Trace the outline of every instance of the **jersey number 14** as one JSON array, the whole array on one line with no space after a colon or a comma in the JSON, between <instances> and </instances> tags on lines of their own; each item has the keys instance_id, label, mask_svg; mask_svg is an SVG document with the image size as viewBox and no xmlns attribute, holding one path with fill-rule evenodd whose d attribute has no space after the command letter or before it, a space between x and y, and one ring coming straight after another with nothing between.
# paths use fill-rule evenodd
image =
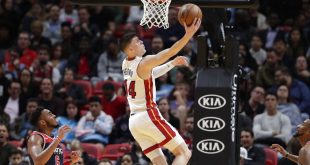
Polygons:
<instances>
[{"instance_id":1,"label":"jersey number 14","mask_svg":"<svg viewBox=\"0 0 310 165\"><path fill-rule=\"evenodd\" d=\"M135 88L135 81L131 81L129 85L129 87L127 90L127 81L125 81L125 85L127 94L129 95L134 99L136 95Z\"/></svg>"}]
</instances>

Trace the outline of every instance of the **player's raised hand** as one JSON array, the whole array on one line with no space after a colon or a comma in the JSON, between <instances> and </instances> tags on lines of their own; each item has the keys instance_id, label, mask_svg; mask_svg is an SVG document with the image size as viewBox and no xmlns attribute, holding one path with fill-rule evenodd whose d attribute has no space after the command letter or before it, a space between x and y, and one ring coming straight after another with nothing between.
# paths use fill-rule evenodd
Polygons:
<instances>
[{"instance_id":1,"label":"player's raised hand","mask_svg":"<svg viewBox=\"0 0 310 165\"><path fill-rule=\"evenodd\" d=\"M172 64L175 66L182 66L183 65L188 66L189 65L188 60L189 59L183 56L177 56L174 60L173 58Z\"/></svg>"},{"instance_id":2,"label":"player's raised hand","mask_svg":"<svg viewBox=\"0 0 310 165\"><path fill-rule=\"evenodd\" d=\"M288 152L280 145L278 144L272 144L271 148L277 152L279 152L284 158Z\"/></svg>"},{"instance_id":3,"label":"player's raised hand","mask_svg":"<svg viewBox=\"0 0 310 165\"><path fill-rule=\"evenodd\" d=\"M66 133L67 133L72 130L71 129L68 125L65 125L61 126L58 130L58 137L61 139L63 139Z\"/></svg>"},{"instance_id":4,"label":"player's raised hand","mask_svg":"<svg viewBox=\"0 0 310 165\"><path fill-rule=\"evenodd\" d=\"M201 19L200 19L196 17L191 25L187 26L185 22L184 21L184 25L183 25L185 28L186 34L189 35L193 36L199 28L201 23Z\"/></svg>"}]
</instances>

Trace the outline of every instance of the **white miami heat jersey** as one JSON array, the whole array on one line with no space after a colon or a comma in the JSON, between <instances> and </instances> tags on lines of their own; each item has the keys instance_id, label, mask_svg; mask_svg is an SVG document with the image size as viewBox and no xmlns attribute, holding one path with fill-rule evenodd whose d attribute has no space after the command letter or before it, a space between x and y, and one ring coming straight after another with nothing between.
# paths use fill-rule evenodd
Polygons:
<instances>
[{"instance_id":1,"label":"white miami heat jersey","mask_svg":"<svg viewBox=\"0 0 310 165\"><path fill-rule=\"evenodd\" d=\"M142 59L142 57L136 57L135 59L131 60L124 59L122 66L122 69L124 77L124 84L130 109L133 112L137 111L141 111L149 109L156 107L156 97L155 99L156 93L155 81L152 75L148 80L144 80L139 77L137 73L137 69L139 64Z\"/></svg>"}]
</instances>

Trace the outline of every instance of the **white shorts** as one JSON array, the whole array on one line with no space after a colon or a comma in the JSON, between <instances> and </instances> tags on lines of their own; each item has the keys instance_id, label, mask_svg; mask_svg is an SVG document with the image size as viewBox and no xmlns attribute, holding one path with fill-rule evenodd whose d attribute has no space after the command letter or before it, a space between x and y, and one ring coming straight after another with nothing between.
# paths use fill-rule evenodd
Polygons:
<instances>
[{"instance_id":1,"label":"white shorts","mask_svg":"<svg viewBox=\"0 0 310 165\"><path fill-rule=\"evenodd\" d=\"M134 138L138 142L142 149L145 155L151 160L158 156L163 155L163 154L160 148L163 146L169 150L172 151L178 146L182 143L185 143L183 139L179 134L177 130L172 126L164 119L156 108L154 108L149 110L135 113L134 115L130 116L129 121L129 128Z\"/></svg>"}]
</instances>

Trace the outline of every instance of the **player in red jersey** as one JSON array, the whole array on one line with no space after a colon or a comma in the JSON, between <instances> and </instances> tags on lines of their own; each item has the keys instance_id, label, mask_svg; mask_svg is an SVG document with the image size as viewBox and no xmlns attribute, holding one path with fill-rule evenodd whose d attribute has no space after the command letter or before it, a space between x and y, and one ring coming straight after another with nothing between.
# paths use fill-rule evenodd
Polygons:
<instances>
[{"instance_id":1,"label":"player in red jersey","mask_svg":"<svg viewBox=\"0 0 310 165\"><path fill-rule=\"evenodd\" d=\"M61 140L64 138L65 134L69 132L71 129L69 126L65 125L58 129L58 136L54 138L51 137L51 132L52 134L53 129L58 127L58 124L56 120L56 117L50 110L39 107L31 114L31 118L30 120L33 125L37 127L38 131L34 131L30 136L27 143L28 152L30 157L31 164L40 165L64 165L63 158L63 153L62 149L60 145ZM73 164L79 160L79 153L73 151L71 157L72 158L71 163Z\"/></svg>"},{"instance_id":2,"label":"player in red jersey","mask_svg":"<svg viewBox=\"0 0 310 165\"><path fill-rule=\"evenodd\" d=\"M173 161L173 165L186 165L191 156L191 153L184 141L177 131L161 116L156 104L156 95L155 78L156 78L164 74L177 65L187 64L186 57L178 57L173 60L166 63L164 63L177 54L187 43L193 36L200 26L201 20L196 18L193 24L189 26L184 25L186 33L182 38L169 48L162 51L154 55L148 55L142 58L143 54L146 52L143 42L135 34L131 33L124 35L121 40L120 44L127 57L123 62L122 68L123 72L128 102L130 107L131 113L129 121L129 128L133 136L139 144L146 155L155 165L168 165L161 149L162 146L170 150L175 156L175 160Z\"/></svg>"}]
</instances>

